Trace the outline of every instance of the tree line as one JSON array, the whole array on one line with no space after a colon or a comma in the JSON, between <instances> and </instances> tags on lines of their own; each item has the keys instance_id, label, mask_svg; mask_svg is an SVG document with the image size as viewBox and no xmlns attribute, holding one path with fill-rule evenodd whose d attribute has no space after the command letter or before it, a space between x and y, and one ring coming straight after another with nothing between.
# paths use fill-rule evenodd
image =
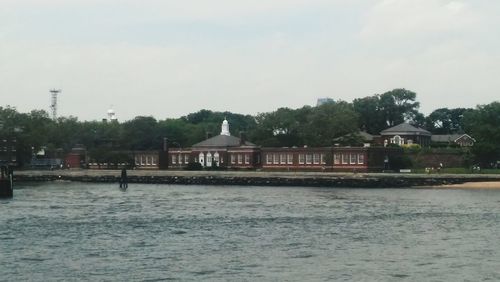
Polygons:
<instances>
[{"instance_id":1,"label":"tree line","mask_svg":"<svg viewBox=\"0 0 500 282\"><path fill-rule=\"evenodd\" d=\"M500 157L500 103L496 102L471 108L438 108L426 117L419 110L420 103L416 100L416 93L405 89L396 89L383 93L356 99L351 102L337 101L314 107L306 106L297 109L283 108L253 116L229 112L218 112L203 110L177 118L158 120L150 116L138 116L131 120L122 122L80 121L75 117L61 117L53 121L45 110L34 110L28 113L21 113L9 106L0 107L0 136L16 136L18 153L21 162L30 160L34 153L43 148L48 151L61 150L68 153L77 143L83 145L92 157L99 158L111 151L144 150L159 150L163 145L164 138L167 138L169 147L188 147L209 137L219 135L221 122L225 117L230 123L231 134L238 136L240 132L244 132L248 140L256 144L267 147L318 146L330 146L341 140L349 145L360 142L354 139L340 139L344 136L355 136L355 132L364 131L374 134L405 121L426 129L435 134L469 133L477 142L473 149L476 160L482 162L497 161Z\"/></svg>"}]
</instances>

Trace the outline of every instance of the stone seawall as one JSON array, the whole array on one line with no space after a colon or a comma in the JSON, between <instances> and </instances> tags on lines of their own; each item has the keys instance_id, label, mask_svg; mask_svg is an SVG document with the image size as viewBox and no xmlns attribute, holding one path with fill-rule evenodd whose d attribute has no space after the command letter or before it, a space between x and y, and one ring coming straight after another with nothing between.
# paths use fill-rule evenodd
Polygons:
<instances>
[{"instance_id":1,"label":"stone seawall","mask_svg":"<svg viewBox=\"0 0 500 282\"><path fill-rule=\"evenodd\" d=\"M293 186L316 187L363 188L395 188L437 186L441 185L458 184L469 182L479 182L500 181L500 176L494 175L443 175L437 174L431 175L375 173L358 174L350 173L328 173L256 172L251 171L245 172L197 172L175 171L129 171L128 183L198 185L229 185L252 186ZM118 183L120 179L120 171L96 171L89 170L63 171L21 171L16 173L14 177L15 182L59 181L57 180L102 183Z\"/></svg>"}]
</instances>

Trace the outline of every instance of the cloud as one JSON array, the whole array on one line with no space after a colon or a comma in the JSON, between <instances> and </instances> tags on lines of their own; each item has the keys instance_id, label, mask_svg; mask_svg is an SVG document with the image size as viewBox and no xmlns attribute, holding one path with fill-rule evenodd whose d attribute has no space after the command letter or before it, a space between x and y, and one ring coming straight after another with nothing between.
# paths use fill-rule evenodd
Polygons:
<instances>
[{"instance_id":1,"label":"cloud","mask_svg":"<svg viewBox=\"0 0 500 282\"><path fill-rule=\"evenodd\" d=\"M472 106L494 100L495 89L499 89L500 41L492 27L498 26L498 4L494 5L488 0L392 0L310 0L270 1L189 0L185 1L153 0L136 1L128 0L3 0L0 12L0 92L2 103L14 105L25 112L35 108L48 109L50 88L63 88L60 98L60 114L75 115L83 119L101 119L110 105L114 106L121 120L140 115L153 115L158 118L177 117L203 108L252 114L273 110L279 107L300 107L306 104L314 104L318 97L330 97L347 101L400 87L416 91L423 110L428 113L437 105ZM450 93L457 96L451 100L443 95Z\"/></svg>"},{"instance_id":2,"label":"cloud","mask_svg":"<svg viewBox=\"0 0 500 282\"><path fill-rule=\"evenodd\" d=\"M452 0L384 0L378 2L367 14L364 26L360 33L361 38L369 40L377 39L382 40L389 38L404 37L429 36L438 33L455 32L462 32L468 30L479 22L479 18L464 1Z\"/></svg>"},{"instance_id":3,"label":"cloud","mask_svg":"<svg viewBox=\"0 0 500 282\"><path fill-rule=\"evenodd\" d=\"M172 20L201 21L225 21L258 14L273 13L280 13L291 10L300 10L307 7L330 5L334 3L344 2L346 0L335 0L331 1L323 0L289 0L285 1L277 0L260 1L248 0L213 0L209 1L205 0L186 0L182 1L174 0L144 0L142 1L132 0L24 0L3 0L2 4L4 8L15 9L49 9L58 8L62 13L66 9L89 8L97 10L100 9L107 9L111 7L118 13L126 11L130 15L134 14L140 18L154 20L159 18Z\"/></svg>"}]
</instances>

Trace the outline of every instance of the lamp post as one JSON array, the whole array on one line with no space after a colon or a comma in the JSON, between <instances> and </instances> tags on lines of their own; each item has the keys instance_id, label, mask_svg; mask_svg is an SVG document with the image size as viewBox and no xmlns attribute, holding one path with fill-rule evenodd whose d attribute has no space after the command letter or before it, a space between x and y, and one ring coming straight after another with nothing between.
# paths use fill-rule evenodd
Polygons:
<instances>
[{"instance_id":1,"label":"lamp post","mask_svg":"<svg viewBox=\"0 0 500 282\"><path fill-rule=\"evenodd\" d=\"M31 148L31 158L32 156L31 160L31 164L33 168L35 158L35 154L34 149L35 149L33 145Z\"/></svg>"}]
</instances>

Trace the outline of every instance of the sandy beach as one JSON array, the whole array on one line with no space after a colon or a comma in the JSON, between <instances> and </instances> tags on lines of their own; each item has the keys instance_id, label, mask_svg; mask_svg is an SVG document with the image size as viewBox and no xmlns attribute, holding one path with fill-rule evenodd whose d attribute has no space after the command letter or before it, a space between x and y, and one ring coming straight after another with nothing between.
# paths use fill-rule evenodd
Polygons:
<instances>
[{"instance_id":1,"label":"sandy beach","mask_svg":"<svg viewBox=\"0 0 500 282\"><path fill-rule=\"evenodd\" d=\"M461 184L455 184L445 185L435 186L435 188L442 188L463 189L499 189L500 191L500 181L493 181L489 182L468 182Z\"/></svg>"}]
</instances>

